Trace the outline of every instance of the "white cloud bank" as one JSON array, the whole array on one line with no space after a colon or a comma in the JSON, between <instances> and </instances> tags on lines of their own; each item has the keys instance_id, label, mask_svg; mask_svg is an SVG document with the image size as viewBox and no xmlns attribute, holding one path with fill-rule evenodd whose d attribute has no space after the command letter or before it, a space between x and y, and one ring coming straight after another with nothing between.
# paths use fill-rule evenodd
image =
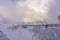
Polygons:
<instances>
[{"instance_id":1,"label":"white cloud bank","mask_svg":"<svg viewBox=\"0 0 60 40\"><path fill-rule=\"evenodd\" d=\"M52 23L52 22L55 23L56 21L55 19L57 19L55 17L58 17L56 16L57 15L57 12L54 12L54 6L56 6L55 8L55 10L58 10L58 9L56 9L57 7L56 5L60 3L58 3L58 0L56 4L56 0L54 1L54 0L18 0L18 1L15 0L15 1L2 1L2 2L0 1L0 14L1 16L0 16L0 21L3 21L4 22L6 21L6 23L21 23L21 22L43 22L44 20L47 21L48 20L48 22ZM53 16L54 14L55 16ZM51 10L53 10L51 11ZM1 7L2 7L2 8ZM60 9L59 10L60 10ZM3 17L3 18L2 17ZM53 19L54 19L54 20ZM55 20L55 21L54 20Z\"/></svg>"}]
</instances>

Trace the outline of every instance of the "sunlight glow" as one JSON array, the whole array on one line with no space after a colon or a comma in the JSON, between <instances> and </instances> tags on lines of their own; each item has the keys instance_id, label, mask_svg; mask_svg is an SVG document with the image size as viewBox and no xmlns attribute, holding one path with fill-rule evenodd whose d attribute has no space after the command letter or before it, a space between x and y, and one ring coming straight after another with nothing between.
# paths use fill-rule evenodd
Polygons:
<instances>
[{"instance_id":1,"label":"sunlight glow","mask_svg":"<svg viewBox=\"0 0 60 40\"><path fill-rule=\"evenodd\" d=\"M24 22L29 23L29 22L38 22L38 21L43 22L47 16L47 13L48 13L48 0L41 0L41 3L40 0L39 1L38 0L27 0L27 4L26 4L28 10L26 10L26 12L24 13L25 15L23 19ZM29 11L28 11L29 10Z\"/></svg>"}]
</instances>

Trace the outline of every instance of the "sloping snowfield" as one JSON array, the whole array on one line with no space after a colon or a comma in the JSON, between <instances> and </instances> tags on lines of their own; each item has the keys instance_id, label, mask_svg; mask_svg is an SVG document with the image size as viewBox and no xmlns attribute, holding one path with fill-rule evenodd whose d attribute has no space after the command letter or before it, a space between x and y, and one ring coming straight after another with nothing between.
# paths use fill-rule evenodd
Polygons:
<instances>
[{"instance_id":1,"label":"sloping snowfield","mask_svg":"<svg viewBox=\"0 0 60 40\"><path fill-rule=\"evenodd\" d=\"M7 39L4 39L4 38L8 38L8 40L60 40L59 37L60 37L60 31L59 30L60 30L60 28L59 27L48 27L48 28L45 28L45 27L40 27L40 26L39 27L35 26L35 27L22 28L22 27L19 27L17 30L8 29L8 27L11 27L12 25L11 24L0 24L0 31L2 31L3 33L2 35L4 34L5 35L5 37L3 37L3 38L2 37L0 37L1 40L3 40L4 39L4 40L7 40ZM0 33L1 34L1 32ZM0 36L1 36L1 35ZM2 38L2 39L1 39Z\"/></svg>"}]
</instances>

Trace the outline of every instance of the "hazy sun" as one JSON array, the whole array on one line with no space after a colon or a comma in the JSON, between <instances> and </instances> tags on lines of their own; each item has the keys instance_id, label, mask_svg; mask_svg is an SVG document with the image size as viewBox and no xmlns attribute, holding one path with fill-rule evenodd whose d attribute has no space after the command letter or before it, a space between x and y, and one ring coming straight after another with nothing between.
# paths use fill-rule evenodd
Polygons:
<instances>
[{"instance_id":1,"label":"hazy sun","mask_svg":"<svg viewBox=\"0 0 60 40\"><path fill-rule=\"evenodd\" d=\"M23 21L27 23L32 22L42 22L46 19L48 10L48 0L28 0L26 5L27 7L27 9L25 13L24 12L25 15L23 19Z\"/></svg>"}]
</instances>

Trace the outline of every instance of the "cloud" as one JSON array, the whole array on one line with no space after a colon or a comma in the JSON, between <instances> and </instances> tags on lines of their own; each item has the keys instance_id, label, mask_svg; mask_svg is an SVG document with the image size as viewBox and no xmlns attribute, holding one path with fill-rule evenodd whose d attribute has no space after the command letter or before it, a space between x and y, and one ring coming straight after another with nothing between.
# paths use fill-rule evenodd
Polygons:
<instances>
[{"instance_id":1,"label":"cloud","mask_svg":"<svg viewBox=\"0 0 60 40\"><path fill-rule=\"evenodd\" d=\"M25 18L24 20L29 22L31 19L31 22L33 20L35 22L40 21L41 22L45 21L45 20L47 16L48 8L48 4L47 0L43 1L45 0L40 1L42 0L28 0L27 2L27 6L28 10L25 11L28 12L24 14L26 14L27 21ZM28 19L30 18L30 20ZM28 17L28 15L29 15L29 16ZM37 19L37 20L36 21L36 19Z\"/></svg>"},{"instance_id":2,"label":"cloud","mask_svg":"<svg viewBox=\"0 0 60 40\"><path fill-rule=\"evenodd\" d=\"M2 8L0 9L0 15L2 15L7 20L8 20L7 23L21 23L21 22L43 22L44 20L49 22L50 21L51 23L54 21L54 22L57 21L55 20L57 18L57 15L56 14L57 14L57 12L59 12L60 9L59 8L60 6L56 4L59 4L58 1L55 0L17 0L17 1L13 1L11 0L11 1L6 1L4 2L4 1L2 1L0 2L0 5ZM58 10L58 11L55 10ZM46 19L48 19L46 20ZM51 21L53 21L51 22ZM56 6L57 5L57 6ZM54 15L54 16L53 15ZM54 20L53 20L54 19ZM51 21L50 20L51 20Z\"/></svg>"},{"instance_id":3,"label":"cloud","mask_svg":"<svg viewBox=\"0 0 60 40\"><path fill-rule=\"evenodd\" d=\"M59 0L50 0L49 3L49 8L48 17L49 15L48 22L50 23L58 23L59 22L58 19L58 15L60 15L59 11L60 9L60 7L59 2L60 4ZM49 21L50 21L51 22L49 22Z\"/></svg>"},{"instance_id":4,"label":"cloud","mask_svg":"<svg viewBox=\"0 0 60 40\"><path fill-rule=\"evenodd\" d=\"M24 21L30 22L39 22L37 21L43 22L45 19L47 15L48 6L46 1L48 0L45 1L43 0L44 1L38 0L39 1L35 0L22 0L24 1L20 0L18 1L14 2L16 1L11 2L7 1L3 4L5 8L4 11L3 11L4 13L5 9L7 9L6 12L8 12L3 14L4 16L8 16L6 17L4 17L8 19L8 22L16 23L21 22L26 22ZM41 2L40 3L40 1L41 1ZM7 3L6 4L6 2L7 2ZM8 4L8 2L9 2L9 3ZM29 16L28 17L28 15L29 15ZM32 21L32 20L33 20L34 21Z\"/></svg>"},{"instance_id":5,"label":"cloud","mask_svg":"<svg viewBox=\"0 0 60 40\"><path fill-rule=\"evenodd\" d=\"M60 9L59 10L60 5L57 4L59 4L59 0L25 0L27 1L19 2L20 6L20 7L24 7L21 9L24 9L24 13L22 14L25 14L23 18L25 22L26 21L29 22L29 21L33 22L31 21L39 21L40 20L40 22L43 22L44 20L49 23L57 23L58 22L58 18L57 17L59 16L56 16L60 13L58 13ZM39 19L37 19L38 17ZM28 17L28 15L29 15L29 16ZM34 19L34 17L35 17L35 18ZM30 19L29 20L29 18L30 18ZM36 19L38 20L35 20Z\"/></svg>"}]
</instances>

